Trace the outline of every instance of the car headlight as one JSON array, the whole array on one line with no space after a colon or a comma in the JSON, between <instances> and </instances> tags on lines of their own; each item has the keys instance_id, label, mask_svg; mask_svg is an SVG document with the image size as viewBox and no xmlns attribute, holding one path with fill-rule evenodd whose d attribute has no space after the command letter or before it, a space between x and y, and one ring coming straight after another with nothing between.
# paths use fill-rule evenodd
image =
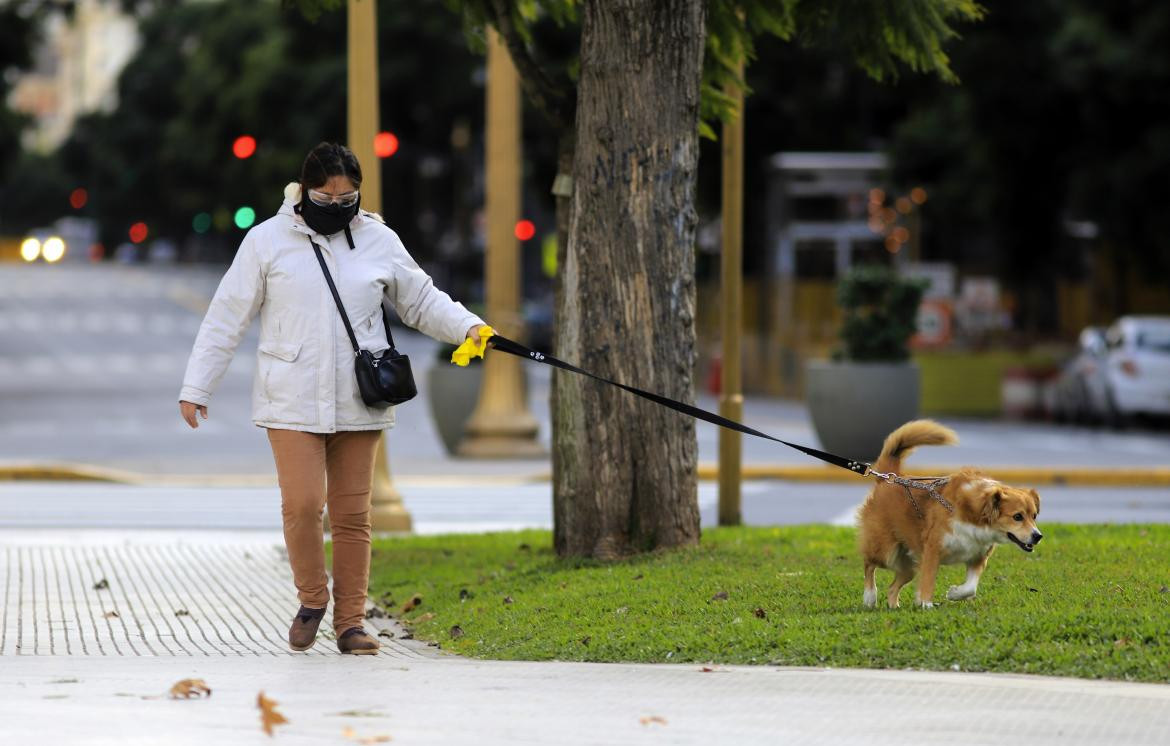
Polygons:
<instances>
[{"instance_id":1,"label":"car headlight","mask_svg":"<svg viewBox=\"0 0 1170 746\"><path fill-rule=\"evenodd\" d=\"M60 260L64 255L66 251L66 245L63 239L57 236L53 236L46 239L41 248L41 254L47 262L52 263Z\"/></svg>"},{"instance_id":2,"label":"car headlight","mask_svg":"<svg viewBox=\"0 0 1170 746\"><path fill-rule=\"evenodd\" d=\"M21 244L20 253L22 258L27 262L33 262L40 256L41 250L41 243L36 237L27 237Z\"/></svg>"}]
</instances>

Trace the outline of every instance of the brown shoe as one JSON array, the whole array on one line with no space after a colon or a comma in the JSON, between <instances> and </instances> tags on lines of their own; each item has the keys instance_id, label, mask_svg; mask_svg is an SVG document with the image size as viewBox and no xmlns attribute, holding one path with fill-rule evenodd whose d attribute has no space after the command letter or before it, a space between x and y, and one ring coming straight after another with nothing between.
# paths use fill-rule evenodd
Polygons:
<instances>
[{"instance_id":1,"label":"brown shoe","mask_svg":"<svg viewBox=\"0 0 1170 746\"><path fill-rule=\"evenodd\" d=\"M376 639L369 635L360 627L351 627L343 632L337 639L338 648L342 653L357 654L377 654L380 647L380 643Z\"/></svg>"},{"instance_id":2,"label":"brown shoe","mask_svg":"<svg viewBox=\"0 0 1170 746\"><path fill-rule=\"evenodd\" d=\"M298 652L310 649L315 643L317 631L326 609L313 609L302 605L290 626L288 638L291 649Z\"/></svg>"}]
</instances>

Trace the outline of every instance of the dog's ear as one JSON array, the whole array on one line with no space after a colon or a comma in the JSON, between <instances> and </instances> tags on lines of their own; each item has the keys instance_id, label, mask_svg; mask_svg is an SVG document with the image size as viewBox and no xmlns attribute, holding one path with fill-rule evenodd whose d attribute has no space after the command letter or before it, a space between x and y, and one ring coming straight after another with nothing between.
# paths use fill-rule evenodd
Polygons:
<instances>
[{"instance_id":1,"label":"dog's ear","mask_svg":"<svg viewBox=\"0 0 1170 746\"><path fill-rule=\"evenodd\" d=\"M992 487L984 492L984 506L982 514L983 518L989 523L995 522L999 518L1002 495L1002 492L996 487Z\"/></svg>"},{"instance_id":2,"label":"dog's ear","mask_svg":"<svg viewBox=\"0 0 1170 746\"><path fill-rule=\"evenodd\" d=\"M1029 490L1029 491L1033 498L1035 503L1035 511L1038 516L1040 509L1040 497L1037 491L1034 488Z\"/></svg>"}]
</instances>

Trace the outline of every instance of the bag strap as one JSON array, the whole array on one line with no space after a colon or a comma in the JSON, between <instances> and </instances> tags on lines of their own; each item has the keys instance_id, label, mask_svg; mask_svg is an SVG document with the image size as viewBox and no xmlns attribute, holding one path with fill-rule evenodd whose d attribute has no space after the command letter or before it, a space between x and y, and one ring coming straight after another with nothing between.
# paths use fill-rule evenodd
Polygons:
<instances>
[{"instance_id":1,"label":"bag strap","mask_svg":"<svg viewBox=\"0 0 1170 746\"><path fill-rule=\"evenodd\" d=\"M866 462L853 460L817 449L783 440L705 410L599 376L547 354L539 352L497 334L490 338L493 349L580 374L620 388L636 395L690 416L726 428L783 444L825 462L862 475L868 474L872 465Z\"/></svg>"},{"instance_id":2,"label":"bag strap","mask_svg":"<svg viewBox=\"0 0 1170 746\"><path fill-rule=\"evenodd\" d=\"M341 299L323 257L320 247L313 241L311 237L307 237L313 247L315 253L342 318L345 327L356 355L361 351ZM391 350L395 348L385 307L380 304L380 308L389 346Z\"/></svg>"}]
</instances>

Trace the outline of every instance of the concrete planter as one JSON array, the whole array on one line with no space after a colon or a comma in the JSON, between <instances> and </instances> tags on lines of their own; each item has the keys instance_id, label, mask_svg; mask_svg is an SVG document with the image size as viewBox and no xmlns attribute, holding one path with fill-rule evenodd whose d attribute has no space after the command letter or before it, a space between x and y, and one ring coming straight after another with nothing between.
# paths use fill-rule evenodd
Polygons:
<instances>
[{"instance_id":1,"label":"concrete planter","mask_svg":"<svg viewBox=\"0 0 1170 746\"><path fill-rule=\"evenodd\" d=\"M482 381L483 363L472 363L465 368L439 361L428 370L428 401L434 423L448 454L454 456L464 433L464 427L478 401Z\"/></svg>"},{"instance_id":2,"label":"concrete planter","mask_svg":"<svg viewBox=\"0 0 1170 746\"><path fill-rule=\"evenodd\" d=\"M915 363L871 363L808 361L806 371L806 395L811 418L823 450L851 459L873 462L879 454L885 437L899 426L919 416L920 372Z\"/></svg>"}]
</instances>

